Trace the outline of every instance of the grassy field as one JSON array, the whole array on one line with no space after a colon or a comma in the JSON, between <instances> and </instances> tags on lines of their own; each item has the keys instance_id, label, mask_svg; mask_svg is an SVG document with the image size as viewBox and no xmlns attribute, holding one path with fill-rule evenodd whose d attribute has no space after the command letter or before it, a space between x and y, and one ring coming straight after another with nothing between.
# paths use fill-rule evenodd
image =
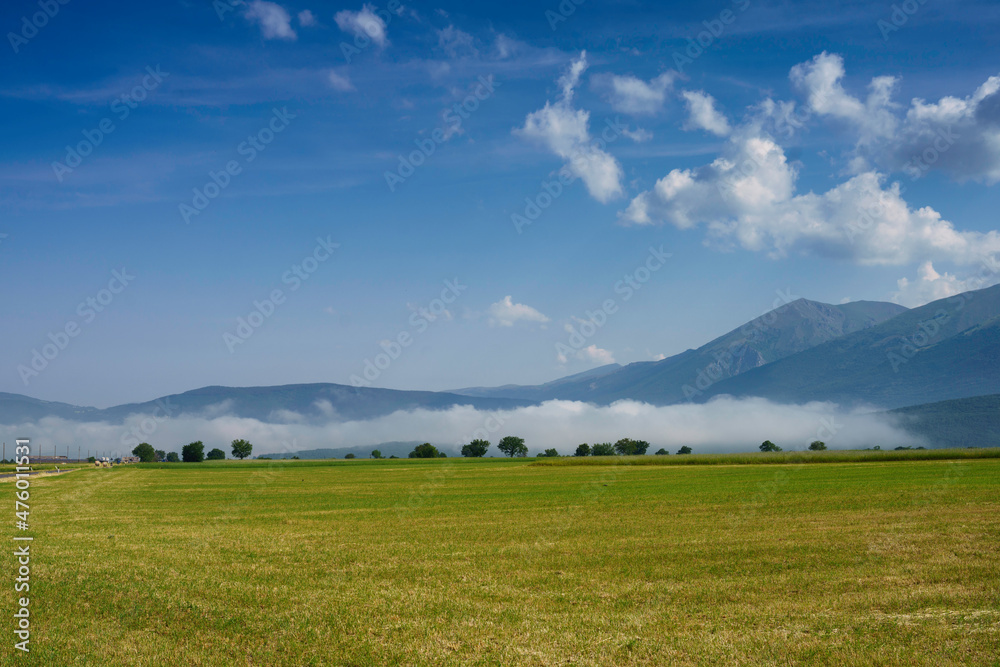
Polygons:
<instances>
[{"instance_id":1,"label":"grassy field","mask_svg":"<svg viewBox=\"0 0 1000 667\"><path fill-rule=\"evenodd\" d=\"M944 665L1000 665L1000 458L795 465L549 466L498 460L290 461L138 466L86 470L32 481L32 652L25 665L713 665L717 664ZM15 561L5 548L4 570L13 581ZM11 664L12 640L8 631L3 664ZM14 485L0 484L12 509ZM10 620L13 595L7 594L2 612Z\"/></svg>"}]
</instances>

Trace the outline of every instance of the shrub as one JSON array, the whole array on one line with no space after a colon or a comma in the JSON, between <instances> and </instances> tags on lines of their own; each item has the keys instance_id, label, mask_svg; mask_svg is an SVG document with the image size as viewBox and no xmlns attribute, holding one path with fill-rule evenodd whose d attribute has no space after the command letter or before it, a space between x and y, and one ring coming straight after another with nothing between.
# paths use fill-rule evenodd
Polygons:
<instances>
[{"instance_id":1,"label":"shrub","mask_svg":"<svg viewBox=\"0 0 1000 667\"><path fill-rule=\"evenodd\" d=\"M649 443L644 441L638 441L627 438L623 438L616 442L613 449L620 455L644 455L649 446Z\"/></svg>"},{"instance_id":2,"label":"shrub","mask_svg":"<svg viewBox=\"0 0 1000 667\"><path fill-rule=\"evenodd\" d=\"M356 459L355 454L351 453L347 453L344 458L347 459Z\"/></svg>"},{"instance_id":3,"label":"shrub","mask_svg":"<svg viewBox=\"0 0 1000 667\"><path fill-rule=\"evenodd\" d=\"M482 439L475 439L468 444L463 446L461 450L461 455L465 457L483 457L486 453L490 446L490 442Z\"/></svg>"},{"instance_id":4,"label":"shrub","mask_svg":"<svg viewBox=\"0 0 1000 667\"><path fill-rule=\"evenodd\" d=\"M417 446L412 450L408 456L410 458L438 458L439 453L435 446L434 446L429 443L424 443Z\"/></svg>"},{"instance_id":5,"label":"shrub","mask_svg":"<svg viewBox=\"0 0 1000 667\"><path fill-rule=\"evenodd\" d=\"M144 463L149 462L156 462L156 453L152 446L147 443L141 443L132 450L132 455L139 457L140 461Z\"/></svg>"},{"instance_id":6,"label":"shrub","mask_svg":"<svg viewBox=\"0 0 1000 667\"><path fill-rule=\"evenodd\" d=\"M200 441L196 441L182 447L181 455L184 462L200 462L204 461L204 444Z\"/></svg>"},{"instance_id":7,"label":"shrub","mask_svg":"<svg viewBox=\"0 0 1000 667\"><path fill-rule=\"evenodd\" d=\"M592 456L611 456L615 455L615 451L614 446L610 443L601 443L593 445L591 450Z\"/></svg>"}]
</instances>

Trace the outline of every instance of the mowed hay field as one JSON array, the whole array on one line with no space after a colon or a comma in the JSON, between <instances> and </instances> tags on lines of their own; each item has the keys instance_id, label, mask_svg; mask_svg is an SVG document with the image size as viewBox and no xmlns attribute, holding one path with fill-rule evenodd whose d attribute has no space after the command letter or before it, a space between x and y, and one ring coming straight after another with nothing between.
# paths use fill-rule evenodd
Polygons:
<instances>
[{"instance_id":1,"label":"mowed hay field","mask_svg":"<svg viewBox=\"0 0 1000 667\"><path fill-rule=\"evenodd\" d=\"M716 664L945 665L1000 665L1000 459L771 465L655 466L537 466L528 461L438 459L425 461L235 462L88 469L32 482L32 651L25 665L708 665ZM10 625L14 596L7 594L3 612ZM6 549L4 572L16 571L11 549ZM13 484L0 485L13 509ZM3 659L12 665L12 632Z\"/></svg>"}]
</instances>

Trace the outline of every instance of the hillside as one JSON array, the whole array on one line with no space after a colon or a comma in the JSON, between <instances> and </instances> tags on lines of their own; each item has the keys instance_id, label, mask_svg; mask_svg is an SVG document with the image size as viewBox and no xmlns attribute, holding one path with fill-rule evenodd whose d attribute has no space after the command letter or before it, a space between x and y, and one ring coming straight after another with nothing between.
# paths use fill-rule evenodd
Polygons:
<instances>
[{"instance_id":1,"label":"hillside","mask_svg":"<svg viewBox=\"0 0 1000 667\"><path fill-rule=\"evenodd\" d=\"M832 401L847 405L867 403L890 408L996 393L1000 393L1000 284L993 287L933 302L901 314L876 326L847 335L713 385L698 398L704 400L714 395L759 396L781 402Z\"/></svg>"},{"instance_id":2,"label":"hillside","mask_svg":"<svg viewBox=\"0 0 1000 667\"><path fill-rule=\"evenodd\" d=\"M831 305L800 298L747 323L695 350L690 350L657 362L638 362L617 368L605 366L590 372L567 377L543 385L499 387L491 390L478 387L474 395L513 397L538 401L553 399L579 400L603 404L626 398L664 405L686 400L691 393L716 381L738 375L848 334L868 329L907 310L903 307L892 303L861 301L840 305Z\"/></svg>"}]
</instances>

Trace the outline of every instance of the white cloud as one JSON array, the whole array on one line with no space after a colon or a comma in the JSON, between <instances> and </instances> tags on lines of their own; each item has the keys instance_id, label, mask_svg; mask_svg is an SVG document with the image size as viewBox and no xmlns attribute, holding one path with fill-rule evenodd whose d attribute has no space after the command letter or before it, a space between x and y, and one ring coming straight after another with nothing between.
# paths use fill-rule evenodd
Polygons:
<instances>
[{"instance_id":1,"label":"white cloud","mask_svg":"<svg viewBox=\"0 0 1000 667\"><path fill-rule=\"evenodd\" d=\"M291 25L291 16L281 5L263 0L255 0L249 4L245 14L247 19L259 25L263 39L276 39L295 40L297 36Z\"/></svg>"},{"instance_id":2,"label":"white cloud","mask_svg":"<svg viewBox=\"0 0 1000 667\"><path fill-rule=\"evenodd\" d=\"M913 210L902 198L898 182L884 188L884 177L876 172L864 172L822 194L795 194L796 168L788 163L783 151L772 139L742 130L731 139L723 156L698 169L675 169L655 183L654 188L637 196L619 217L625 224L656 224L667 222L683 229L706 224L711 239L726 246L738 245L750 250L767 252L773 257L782 257L790 252L848 259L862 265L896 265L941 258L961 265L972 265L1000 252L1000 234L958 230L929 206Z\"/></svg>"},{"instance_id":3,"label":"white cloud","mask_svg":"<svg viewBox=\"0 0 1000 667\"><path fill-rule=\"evenodd\" d=\"M604 92L606 98L616 111L636 115L644 115L655 114L663 108L668 92L672 87L676 75L672 72L667 72L647 82L630 75L623 76L608 74L593 77L592 81L595 88Z\"/></svg>"},{"instance_id":4,"label":"white cloud","mask_svg":"<svg viewBox=\"0 0 1000 667\"><path fill-rule=\"evenodd\" d=\"M732 130L726 117L715 108L715 99L703 91L683 91L681 94L686 103L689 116L684 129L702 129L719 136L727 136Z\"/></svg>"},{"instance_id":5,"label":"white cloud","mask_svg":"<svg viewBox=\"0 0 1000 667\"><path fill-rule=\"evenodd\" d=\"M359 36L367 37L380 48L385 48L389 42L387 34L387 25L383 19L377 15L375 7L369 4L364 4L361 10L356 12L345 10L336 13L334 18L340 30Z\"/></svg>"},{"instance_id":6,"label":"white cloud","mask_svg":"<svg viewBox=\"0 0 1000 667\"><path fill-rule=\"evenodd\" d=\"M450 25L443 29L437 30L438 40L439 47L443 49L450 57L455 58L464 55L474 56L478 54L475 44L474 38L468 33L467 33Z\"/></svg>"},{"instance_id":7,"label":"white cloud","mask_svg":"<svg viewBox=\"0 0 1000 667\"><path fill-rule=\"evenodd\" d=\"M522 128L516 129L515 133L544 145L555 154L567 161L567 168L583 181L592 197L603 204L623 194L624 170L615 158L593 143L589 131L589 112L573 108L572 101L575 89L587 66L586 53L582 52L579 58L572 62L570 68L558 81L561 93L560 97L555 103L547 102L543 108L528 115Z\"/></svg>"},{"instance_id":8,"label":"white cloud","mask_svg":"<svg viewBox=\"0 0 1000 667\"><path fill-rule=\"evenodd\" d=\"M933 301L969 291L986 288L1000 281L1000 263L985 261L977 274L964 279L959 278L946 272L942 274L934 269L932 262L928 261L919 266L917 279L912 281L904 277L897 281L898 291L894 292L891 297L894 302L910 307L916 307Z\"/></svg>"},{"instance_id":9,"label":"white cloud","mask_svg":"<svg viewBox=\"0 0 1000 667\"><path fill-rule=\"evenodd\" d=\"M725 397L705 403L661 407L625 400L604 408L580 402L551 401L532 407L486 412L462 405L441 411L422 410L400 411L374 420L298 423L293 413L283 413L281 424L231 416L205 417L176 417L162 421L147 415L132 415L124 424L84 423L48 418L30 424L0 425L0 436L8 441L31 432L38 441L63 449L70 444L73 448L130 451L134 443L121 444L132 428L142 430L148 422L156 424L156 430L143 438L155 447L163 450L180 449L176 444L202 440L208 449L218 446L226 449L233 438L245 438L254 444L254 455L317 448L364 447L387 442L421 440L453 447L452 451L473 438L483 437L494 442L512 427L532 450L552 447L567 455L581 442L613 442L624 436L651 442L651 452L663 446L673 451L683 445L692 446L696 452L755 451L763 439L770 439L787 450L804 450L813 439L823 439L831 449L867 447L878 443L884 450L900 445L924 444L898 429L887 417L859 411L846 411L833 404L780 405L756 398L738 400ZM839 426L834 434L820 431L824 423Z\"/></svg>"},{"instance_id":10,"label":"white cloud","mask_svg":"<svg viewBox=\"0 0 1000 667\"><path fill-rule=\"evenodd\" d=\"M530 322L547 323L550 319L537 310L524 304L514 303L509 295L497 302L492 304L488 307L489 322L490 326L504 326L509 327L520 321Z\"/></svg>"},{"instance_id":11,"label":"white cloud","mask_svg":"<svg viewBox=\"0 0 1000 667\"><path fill-rule=\"evenodd\" d=\"M332 88L338 91L347 92L355 90L354 86L346 74L341 74L334 70L330 70L327 75L328 81Z\"/></svg>"},{"instance_id":12,"label":"white cloud","mask_svg":"<svg viewBox=\"0 0 1000 667\"><path fill-rule=\"evenodd\" d=\"M316 18L311 11L307 9L302 11L298 13L298 19L300 26L305 27L310 27L314 26L318 23Z\"/></svg>"},{"instance_id":13,"label":"white cloud","mask_svg":"<svg viewBox=\"0 0 1000 667\"><path fill-rule=\"evenodd\" d=\"M845 74L842 56L824 51L808 62L794 66L790 73L791 82L806 96L809 109L820 115L826 115L849 122L861 131L861 141L866 142L891 135L896 128L897 120L892 112L890 98L896 83L895 78L886 76L873 78L869 86L870 91L867 100L863 102L847 93L840 83Z\"/></svg>"},{"instance_id":14,"label":"white cloud","mask_svg":"<svg viewBox=\"0 0 1000 667\"><path fill-rule=\"evenodd\" d=\"M593 344L580 350L579 352L585 360L603 364L610 364L615 363L615 361L613 353L605 349L600 348Z\"/></svg>"},{"instance_id":15,"label":"white cloud","mask_svg":"<svg viewBox=\"0 0 1000 667\"><path fill-rule=\"evenodd\" d=\"M897 81L892 77L882 76L873 78L869 85L869 95L864 102L846 92L840 83L846 73L841 56L824 52L808 62L793 67L790 74L792 81L806 96L808 108L815 113L843 120L858 133L858 145L850 164L855 171L866 170L870 161L886 169L904 171L915 179L930 170L939 170L960 181L971 180L992 184L1000 182L1000 76L991 76L966 98L946 96L933 103L914 98L902 117L894 112L900 106L890 101Z\"/></svg>"}]
</instances>

